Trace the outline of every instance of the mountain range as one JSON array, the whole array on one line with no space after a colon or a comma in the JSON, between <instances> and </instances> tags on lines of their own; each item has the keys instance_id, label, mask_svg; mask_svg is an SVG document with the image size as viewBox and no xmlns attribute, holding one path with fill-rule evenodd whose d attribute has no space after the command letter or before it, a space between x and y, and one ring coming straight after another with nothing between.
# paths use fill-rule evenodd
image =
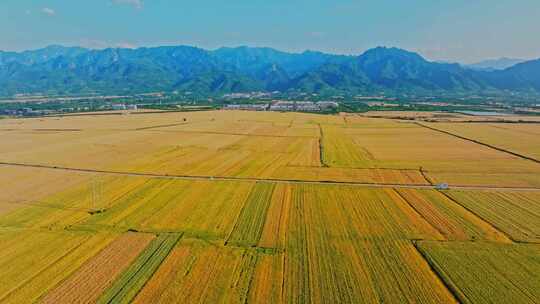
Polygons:
<instances>
[{"instance_id":1,"label":"mountain range","mask_svg":"<svg viewBox=\"0 0 540 304\"><path fill-rule=\"evenodd\" d=\"M222 48L212 51L189 46L168 46L151 48L94 50L76 47L50 46L39 50L19 52L0 52L0 95L6 96L23 93L66 94L101 93L141 93L155 91L187 91L203 95L214 95L234 92L265 91L298 92L326 94L369 94L376 93L429 95L463 93L531 92L540 94L540 60L522 62L503 69L470 68L455 64L431 62L416 53L396 48L377 47L357 56L336 55L310 51L299 53L288 53L269 48L252 48L248 47Z\"/></svg>"},{"instance_id":2,"label":"mountain range","mask_svg":"<svg viewBox=\"0 0 540 304\"><path fill-rule=\"evenodd\" d=\"M487 71L503 70L511 67L515 65L527 61L522 59L511 58L501 57L503 58L485 60L472 64L465 65L465 67L476 70Z\"/></svg>"}]
</instances>

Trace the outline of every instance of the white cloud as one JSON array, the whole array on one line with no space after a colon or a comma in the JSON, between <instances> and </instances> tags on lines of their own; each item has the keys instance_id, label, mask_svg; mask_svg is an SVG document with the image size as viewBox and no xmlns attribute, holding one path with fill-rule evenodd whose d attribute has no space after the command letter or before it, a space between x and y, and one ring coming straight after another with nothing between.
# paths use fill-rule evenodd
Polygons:
<instances>
[{"instance_id":1,"label":"white cloud","mask_svg":"<svg viewBox=\"0 0 540 304\"><path fill-rule=\"evenodd\" d=\"M43 13L50 16L54 16L56 13L57 12L53 9L46 7L42 9L42 13Z\"/></svg>"},{"instance_id":2,"label":"white cloud","mask_svg":"<svg viewBox=\"0 0 540 304\"><path fill-rule=\"evenodd\" d=\"M132 6L137 9L142 9L143 7L143 1L141 0L112 0L112 2L113 4L128 5Z\"/></svg>"}]
</instances>

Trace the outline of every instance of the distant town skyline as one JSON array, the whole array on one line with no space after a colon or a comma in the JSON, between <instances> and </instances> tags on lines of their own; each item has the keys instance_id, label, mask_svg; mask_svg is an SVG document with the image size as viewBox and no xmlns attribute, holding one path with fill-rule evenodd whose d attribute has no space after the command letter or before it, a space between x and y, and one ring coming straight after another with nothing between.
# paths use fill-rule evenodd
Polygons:
<instances>
[{"instance_id":1,"label":"distant town skyline","mask_svg":"<svg viewBox=\"0 0 540 304\"><path fill-rule=\"evenodd\" d=\"M424 0L398 1L394 0L362 1L283 0L265 1L260 0L227 2L214 0L203 0L188 4L170 0L96 0L92 1L72 0L4 0L0 5L0 51L18 51L41 48L53 44L94 48L119 47L147 47L165 45L190 45L208 49L239 46L270 47L283 51L301 52L307 49L331 53L357 55L374 46L393 46L417 52L431 60L470 63L503 57L529 59L540 57L540 39L536 39L540 21L540 2L532 0L511 1L507 0L493 1L483 0L471 1L459 0L440 2Z\"/></svg>"}]
</instances>

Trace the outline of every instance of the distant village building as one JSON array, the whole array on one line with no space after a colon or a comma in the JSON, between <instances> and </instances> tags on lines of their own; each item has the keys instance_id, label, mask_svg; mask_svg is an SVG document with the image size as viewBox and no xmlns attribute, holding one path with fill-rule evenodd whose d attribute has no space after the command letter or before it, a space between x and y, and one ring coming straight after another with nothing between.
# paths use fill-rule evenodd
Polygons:
<instances>
[{"instance_id":1,"label":"distant village building","mask_svg":"<svg viewBox=\"0 0 540 304\"><path fill-rule=\"evenodd\" d=\"M262 92L250 92L248 93L232 93L223 95L224 98L229 100L234 99L256 99L267 98L271 97L272 93Z\"/></svg>"},{"instance_id":2,"label":"distant village building","mask_svg":"<svg viewBox=\"0 0 540 304\"><path fill-rule=\"evenodd\" d=\"M297 111L304 112L318 112L321 110L319 106L313 102L308 101L305 101L301 102L296 102L295 106L296 106L295 110Z\"/></svg>"},{"instance_id":3,"label":"distant village building","mask_svg":"<svg viewBox=\"0 0 540 304\"><path fill-rule=\"evenodd\" d=\"M329 101L321 101L316 104L321 108L319 109L324 110L337 109L339 105L337 102Z\"/></svg>"},{"instance_id":4,"label":"distant village building","mask_svg":"<svg viewBox=\"0 0 540 304\"><path fill-rule=\"evenodd\" d=\"M271 110L269 111L290 112L296 111L299 112L319 112L333 109L337 109L339 105L337 102L329 101L322 101L317 103L310 101L285 101L275 100L270 104L231 104L224 106L224 110L237 110L260 111L264 111Z\"/></svg>"},{"instance_id":5,"label":"distant village building","mask_svg":"<svg viewBox=\"0 0 540 304\"><path fill-rule=\"evenodd\" d=\"M278 102L274 102L270 107L270 110L273 111L293 111L295 110L295 106L293 101L276 101Z\"/></svg>"},{"instance_id":6,"label":"distant village building","mask_svg":"<svg viewBox=\"0 0 540 304\"><path fill-rule=\"evenodd\" d=\"M112 109L115 110L126 110L126 105L124 104L112 104Z\"/></svg>"}]
</instances>

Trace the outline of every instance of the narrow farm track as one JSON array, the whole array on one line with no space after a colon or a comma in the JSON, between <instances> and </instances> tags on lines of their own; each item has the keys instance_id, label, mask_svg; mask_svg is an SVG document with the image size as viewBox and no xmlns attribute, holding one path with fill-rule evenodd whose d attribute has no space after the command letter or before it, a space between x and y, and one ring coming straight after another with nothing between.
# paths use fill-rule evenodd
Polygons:
<instances>
[{"instance_id":1,"label":"narrow farm track","mask_svg":"<svg viewBox=\"0 0 540 304\"><path fill-rule=\"evenodd\" d=\"M169 126L157 126L155 127L150 127L133 130L129 130L132 131L151 130L152 132L175 133L198 134L222 135L240 136L249 137L253 137L276 138L297 138L312 139L316 139L319 137L311 136L287 135L280 135L258 134L249 133L233 132L206 131L184 130L155 130L159 128L165 128Z\"/></svg>"},{"instance_id":2,"label":"narrow farm track","mask_svg":"<svg viewBox=\"0 0 540 304\"><path fill-rule=\"evenodd\" d=\"M325 161L324 150L324 143L323 145L324 138L324 134L320 123L319 125L318 123L319 133L318 143L319 145L320 163L322 167L328 167L328 165Z\"/></svg>"},{"instance_id":3,"label":"narrow farm track","mask_svg":"<svg viewBox=\"0 0 540 304\"><path fill-rule=\"evenodd\" d=\"M538 160L538 159L521 154L508 150L498 147L473 139L469 138L443 130L428 126L424 124L417 122L414 123L417 125L434 131L445 134L464 140L490 148L501 152L509 154L513 156L517 157L540 164L540 160Z\"/></svg>"},{"instance_id":4,"label":"narrow farm track","mask_svg":"<svg viewBox=\"0 0 540 304\"><path fill-rule=\"evenodd\" d=\"M9 166L33 168L57 170L76 172L83 173L100 174L154 178L184 180L226 181L251 182L286 184L326 185L339 185L360 187L373 188L398 188L421 189L437 189L437 185L413 184L379 183L353 182L327 181L312 181L306 180L284 179L257 178L243 177L206 176L204 175L167 175L150 173L119 171L115 171L81 168L36 164L9 162L3 161L0 165ZM466 190L514 191L540 191L540 187L516 187L494 186L478 186L456 185L450 185L451 189Z\"/></svg>"}]
</instances>

